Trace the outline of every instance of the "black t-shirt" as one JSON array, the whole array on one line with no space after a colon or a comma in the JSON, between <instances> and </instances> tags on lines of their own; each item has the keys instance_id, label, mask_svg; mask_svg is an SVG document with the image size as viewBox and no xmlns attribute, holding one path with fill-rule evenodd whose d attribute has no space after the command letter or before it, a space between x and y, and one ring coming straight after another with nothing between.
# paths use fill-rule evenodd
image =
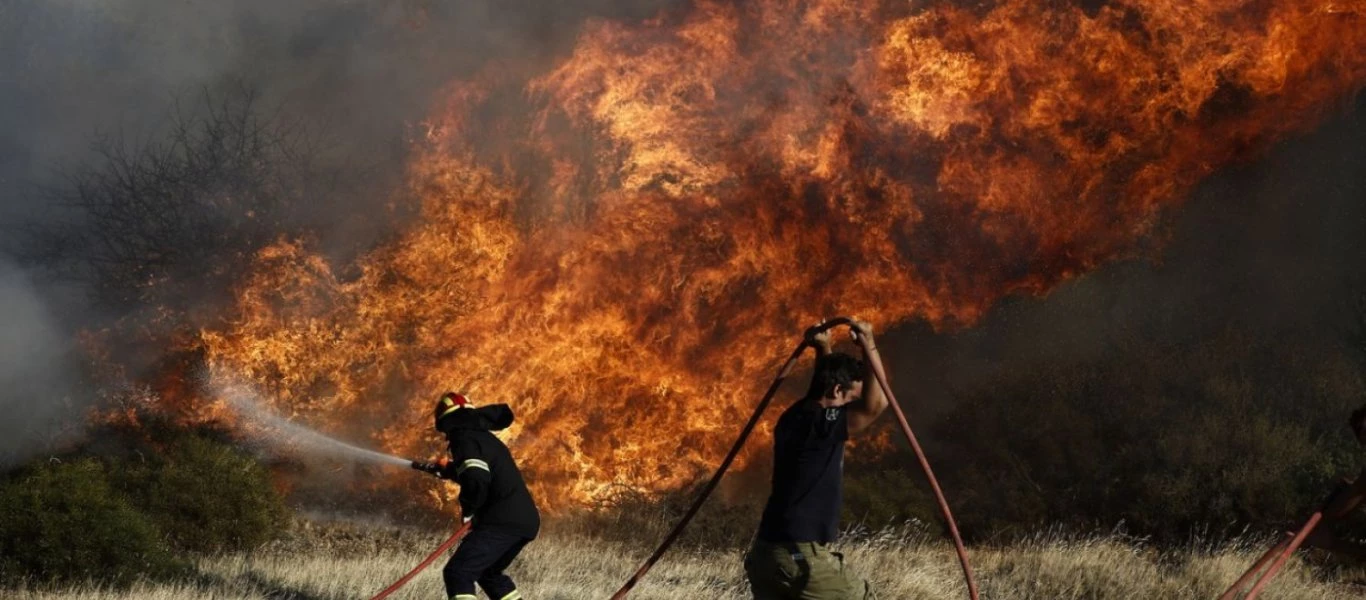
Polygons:
<instances>
[{"instance_id":1,"label":"black t-shirt","mask_svg":"<svg viewBox=\"0 0 1366 600\"><path fill-rule=\"evenodd\" d=\"M848 422L845 408L823 408L813 402L800 401L783 412L774 432L775 444L772 492L764 511L758 535L761 540L769 542L809 542L830 543L836 540L842 501L842 474L845 443L848 439Z\"/></svg>"}]
</instances>

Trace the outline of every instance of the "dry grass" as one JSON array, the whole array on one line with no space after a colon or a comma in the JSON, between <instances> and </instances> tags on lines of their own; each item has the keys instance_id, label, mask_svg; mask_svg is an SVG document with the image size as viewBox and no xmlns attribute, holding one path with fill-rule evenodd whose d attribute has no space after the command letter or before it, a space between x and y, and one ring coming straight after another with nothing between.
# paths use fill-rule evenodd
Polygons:
<instances>
[{"instance_id":1,"label":"dry grass","mask_svg":"<svg viewBox=\"0 0 1366 600\"><path fill-rule=\"evenodd\" d=\"M199 578L174 584L144 583L122 592L89 585L81 588L0 590L0 597L22 600L90 600L99 599L204 600L272 599L281 600L349 600L367 598L401 576L441 541L441 537L389 529L371 532L336 527L323 530L312 528L249 555L229 555L198 561ZM1209 551L1161 552L1117 538L1074 540L1053 537L1005 548L977 548L972 553L984 599L1212 599L1252 561L1260 543ZM608 597L648 552L643 547L597 540L582 535L551 534L531 545L511 571L529 597L550 600L599 600ZM909 536L890 534L843 545L850 565L873 581L883 600L965 598L956 560L946 543ZM632 594L633 598L662 600L708 598L721 600L748 598L738 551L681 550L670 553ZM1328 581L1297 559L1262 597L1268 600L1330 600L1366 597L1366 588ZM440 561L392 597L396 600L441 598Z\"/></svg>"}]
</instances>

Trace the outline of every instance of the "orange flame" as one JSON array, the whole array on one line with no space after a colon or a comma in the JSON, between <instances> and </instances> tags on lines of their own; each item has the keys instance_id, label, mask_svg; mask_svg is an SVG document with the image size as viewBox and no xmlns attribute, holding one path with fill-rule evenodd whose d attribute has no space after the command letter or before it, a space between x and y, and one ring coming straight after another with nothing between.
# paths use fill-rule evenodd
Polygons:
<instances>
[{"instance_id":1,"label":"orange flame","mask_svg":"<svg viewBox=\"0 0 1366 600\"><path fill-rule=\"evenodd\" d=\"M1006 0L976 11L943 3L924 9L861 0L708 2L643 23L591 22L569 58L529 79L502 68L450 86L428 122L410 170L410 188L421 199L421 218L390 242L340 272L297 242L283 241L262 251L230 323L201 333L211 362L275 392L279 409L329 429L366 433L387 452L424 456L434 445L428 412L438 393L467 381L479 381L476 401L510 403L520 418L508 435L542 504L554 507L601 498L617 485L658 490L694 481L717 460L782 354L804 326L828 314L856 314L884 326L920 317L941 325L971 324L1005 294L1041 293L1071 276L1130 252L1202 176L1311 124L1366 81L1366 3L1299 0L1116 1L1092 11L1064 4Z\"/></svg>"}]
</instances>

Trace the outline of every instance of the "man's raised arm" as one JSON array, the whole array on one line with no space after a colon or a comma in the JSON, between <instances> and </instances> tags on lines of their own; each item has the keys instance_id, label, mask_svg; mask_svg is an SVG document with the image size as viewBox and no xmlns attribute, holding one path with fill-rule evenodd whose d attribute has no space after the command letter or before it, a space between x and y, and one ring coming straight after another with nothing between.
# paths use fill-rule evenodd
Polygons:
<instances>
[{"instance_id":1,"label":"man's raised arm","mask_svg":"<svg viewBox=\"0 0 1366 600\"><path fill-rule=\"evenodd\" d=\"M872 325L866 322L857 320L850 326L855 342L859 345L863 353L864 370L862 399L849 405L849 433L859 433L869 427L888 406L888 401L878 382L875 369L883 369L872 330Z\"/></svg>"},{"instance_id":2,"label":"man's raised arm","mask_svg":"<svg viewBox=\"0 0 1366 600\"><path fill-rule=\"evenodd\" d=\"M818 359L830 354L832 347L830 329L822 329L822 323L817 323L806 330L805 335L805 343L815 349L817 358Z\"/></svg>"}]
</instances>

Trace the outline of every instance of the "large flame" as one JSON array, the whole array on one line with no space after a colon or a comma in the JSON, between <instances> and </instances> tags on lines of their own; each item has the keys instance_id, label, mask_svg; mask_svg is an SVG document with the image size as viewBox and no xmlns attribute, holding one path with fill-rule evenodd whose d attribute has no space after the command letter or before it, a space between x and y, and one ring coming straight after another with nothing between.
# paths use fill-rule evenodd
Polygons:
<instances>
[{"instance_id":1,"label":"large flame","mask_svg":"<svg viewBox=\"0 0 1366 600\"><path fill-rule=\"evenodd\" d=\"M1133 251L1164 209L1179 202L1202 176L1309 125L1366 82L1366 2L1308 0L1117 1L1106 4L1006 0L973 8L850 0L703 2L645 23L590 22L570 56L547 71L520 78L507 64L450 86L418 141L409 184L421 200L420 220L355 264L337 271L300 242L284 241L263 251L230 323L202 332L214 367L245 375L274 393L280 409L325 428L367 432L387 451L414 456L433 449L429 407L440 391L477 380L477 401L511 403L520 419L508 436L542 503L552 507L599 498L619 485L658 490L692 481L715 463L800 328L828 314L856 314L883 327L919 317L943 325L971 324L1005 294L1044 292L1066 278Z\"/></svg>"}]
</instances>

